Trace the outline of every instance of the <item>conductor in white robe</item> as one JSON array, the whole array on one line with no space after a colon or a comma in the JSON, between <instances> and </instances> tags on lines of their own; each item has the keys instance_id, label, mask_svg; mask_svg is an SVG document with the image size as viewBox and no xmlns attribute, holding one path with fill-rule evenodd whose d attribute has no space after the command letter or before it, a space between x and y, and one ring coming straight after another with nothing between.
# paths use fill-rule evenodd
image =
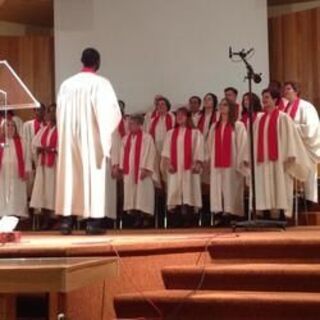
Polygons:
<instances>
[{"instance_id":1,"label":"conductor in white robe","mask_svg":"<svg viewBox=\"0 0 320 320\"><path fill-rule=\"evenodd\" d=\"M100 64L100 54L95 48L88 48L83 51L81 61L83 65L81 72L64 81L60 88L57 101L57 124L59 139L57 172L56 195L56 202L55 209L57 214L62 216L61 230L62 234L70 234L74 221L73 216L83 219L87 219L86 230L87 234L100 234L105 232L101 223L103 218L109 214L104 210L107 206L106 201L106 164L110 154L112 135L118 126L121 119L121 114L117 99L111 83L105 78L96 74Z\"/></svg>"}]
</instances>

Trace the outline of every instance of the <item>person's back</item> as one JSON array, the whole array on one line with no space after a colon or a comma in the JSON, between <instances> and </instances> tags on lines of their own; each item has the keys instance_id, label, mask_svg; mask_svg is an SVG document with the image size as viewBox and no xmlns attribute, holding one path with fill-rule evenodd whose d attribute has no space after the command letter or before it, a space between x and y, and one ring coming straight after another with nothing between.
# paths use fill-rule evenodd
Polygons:
<instances>
[{"instance_id":1,"label":"person's back","mask_svg":"<svg viewBox=\"0 0 320 320\"><path fill-rule=\"evenodd\" d=\"M71 216L75 215L79 217L100 219L105 216L105 177L106 171L105 158L109 156L111 145L111 138L113 131L117 128L121 115L116 96L112 87L108 80L95 74L99 64L99 59L95 61L85 61L83 71L68 79L62 84L58 95L57 122L59 137L59 156L57 178L56 212L66 217L62 226L62 233L71 233L72 221ZM95 231L99 229L95 227Z\"/></svg>"}]
</instances>

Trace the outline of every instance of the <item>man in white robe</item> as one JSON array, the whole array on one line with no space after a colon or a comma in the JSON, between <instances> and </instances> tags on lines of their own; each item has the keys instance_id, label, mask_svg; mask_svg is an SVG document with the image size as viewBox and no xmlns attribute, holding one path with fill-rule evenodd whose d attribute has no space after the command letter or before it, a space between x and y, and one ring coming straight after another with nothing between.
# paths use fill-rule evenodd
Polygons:
<instances>
[{"instance_id":1,"label":"man in white robe","mask_svg":"<svg viewBox=\"0 0 320 320\"><path fill-rule=\"evenodd\" d=\"M259 114L254 124L255 165L256 181L256 209L260 211L269 211L280 210L287 217L292 217L293 189L293 179L295 178L301 181L305 181L312 167L312 163L308 157L307 152L298 133L294 123L287 114L278 110L276 106L277 98L277 93L272 89L265 89L263 92L263 104L265 113Z\"/></svg>"},{"instance_id":2,"label":"man in white robe","mask_svg":"<svg viewBox=\"0 0 320 320\"><path fill-rule=\"evenodd\" d=\"M284 111L292 118L295 123L299 133L308 152L310 158L314 164L313 169L304 185L305 196L307 200L317 203L318 201L318 186L317 182L318 178L317 165L320 161L320 126L318 113L315 107L309 102L303 99L299 98L299 90L298 85L294 82L289 81L284 84L284 94L286 99L288 99L288 103Z\"/></svg>"},{"instance_id":3,"label":"man in white robe","mask_svg":"<svg viewBox=\"0 0 320 320\"><path fill-rule=\"evenodd\" d=\"M73 221L72 215L88 220L86 230L88 234L97 234L105 232L100 223L105 216L106 200L106 158L110 158L110 151L113 131L117 128L121 118L121 113L115 93L109 81L95 73L99 69L100 61L100 56L96 49L89 48L83 51L81 60L84 67L81 72L64 81L60 88L57 101L57 125L59 137L56 194L56 213L64 217L61 226L61 232L66 235L71 233Z\"/></svg>"}]
</instances>

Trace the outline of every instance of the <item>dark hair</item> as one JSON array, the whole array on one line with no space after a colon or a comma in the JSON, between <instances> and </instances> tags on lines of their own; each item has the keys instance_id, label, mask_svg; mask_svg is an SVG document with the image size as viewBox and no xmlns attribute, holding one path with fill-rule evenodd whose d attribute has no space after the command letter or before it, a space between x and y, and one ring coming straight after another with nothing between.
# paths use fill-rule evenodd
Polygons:
<instances>
[{"instance_id":1,"label":"dark hair","mask_svg":"<svg viewBox=\"0 0 320 320\"><path fill-rule=\"evenodd\" d=\"M82 53L81 61L85 67L93 68L94 67L98 69L100 65L100 55L98 51L94 48L86 48Z\"/></svg>"},{"instance_id":2,"label":"dark hair","mask_svg":"<svg viewBox=\"0 0 320 320\"><path fill-rule=\"evenodd\" d=\"M134 121L141 126L143 125L144 121L144 116L141 114L134 114L129 116L130 120Z\"/></svg>"},{"instance_id":3,"label":"dark hair","mask_svg":"<svg viewBox=\"0 0 320 320\"><path fill-rule=\"evenodd\" d=\"M208 93L204 96L204 100L207 96L210 96L212 98L213 102L213 109L216 110L218 105L218 99L216 95L210 92Z\"/></svg>"},{"instance_id":4,"label":"dark hair","mask_svg":"<svg viewBox=\"0 0 320 320\"><path fill-rule=\"evenodd\" d=\"M294 81L286 81L284 84L284 86L291 85L291 86L295 92L299 95L300 95L300 84L298 82Z\"/></svg>"},{"instance_id":5,"label":"dark hair","mask_svg":"<svg viewBox=\"0 0 320 320\"><path fill-rule=\"evenodd\" d=\"M278 80L271 80L269 83L268 87L271 88L278 89L280 92L282 88L282 85L280 81Z\"/></svg>"},{"instance_id":6,"label":"dark hair","mask_svg":"<svg viewBox=\"0 0 320 320\"><path fill-rule=\"evenodd\" d=\"M169 99L165 98L166 97L162 97L158 99L157 99L156 103L158 106L159 102L163 101L166 105L168 111L170 111L171 107L171 103L170 103Z\"/></svg>"},{"instance_id":7,"label":"dark hair","mask_svg":"<svg viewBox=\"0 0 320 320\"><path fill-rule=\"evenodd\" d=\"M255 112L260 112L262 109L261 101L258 95L254 93L252 93L251 98L252 96L252 101L251 101L254 113ZM244 99L245 97L249 97L250 100L250 93L248 92L244 94L242 100L242 115L248 113L248 111L244 105Z\"/></svg>"},{"instance_id":8,"label":"dark hair","mask_svg":"<svg viewBox=\"0 0 320 320\"><path fill-rule=\"evenodd\" d=\"M191 102L191 100L196 99L199 104L201 105L202 101L202 99L198 96L192 96L189 98L189 102Z\"/></svg>"},{"instance_id":9,"label":"dark hair","mask_svg":"<svg viewBox=\"0 0 320 320\"><path fill-rule=\"evenodd\" d=\"M273 100L278 100L279 98L279 91L273 88L267 88L262 91L262 95L266 94L264 93L269 93L271 96Z\"/></svg>"},{"instance_id":10,"label":"dark hair","mask_svg":"<svg viewBox=\"0 0 320 320\"><path fill-rule=\"evenodd\" d=\"M238 95L238 90L236 88L232 87L228 87L224 89L224 93L229 92L227 91L231 91L236 95Z\"/></svg>"},{"instance_id":11,"label":"dark hair","mask_svg":"<svg viewBox=\"0 0 320 320\"><path fill-rule=\"evenodd\" d=\"M226 104L227 102L229 108L228 119L228 123L230 123L234 128L235 126L235 122L236 122L238 117L237 112L237 104L233 102L226 98L224 98L220 101L226 101ZM221 121L221 116L218 122L216 127L220 126L222 119Z\"/></svg>"},{"instance_id":12,"label":"dark hair","mask_svg":"<svg viewBox=\"0 0 320 320\"><path fill-rule=\"evenodd\" d=\"M179 113L183 113L187 116L187 120L186 127L189 128L194 128L194 123L193 123L191 114L190 110L186 107L181 107L176 110L176 116ZM180 126L177 123L176 122L176 127Z\"/></svg>"}]
</instances>

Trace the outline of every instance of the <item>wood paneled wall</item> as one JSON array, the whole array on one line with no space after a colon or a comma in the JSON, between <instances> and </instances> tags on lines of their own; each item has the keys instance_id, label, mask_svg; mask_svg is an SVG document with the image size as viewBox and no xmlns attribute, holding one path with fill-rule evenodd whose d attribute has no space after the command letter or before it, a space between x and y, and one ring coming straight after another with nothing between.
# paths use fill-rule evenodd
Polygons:
<instances>
[{"instance_id":1,"label":"wood paneled wall","mask_svg":"<svg viewBox=\"0 0 320 320\"><path fill-rule=\"evenodd\" d=\"M320 112L320 8L314 9L271 18L269 20L269 39L270 61L270 77L274 80L278 80L282 82L288 80L296 80L301 84L302 96L314 103Z\"/></svg>"},{"instance_id":2,"label":"wood paneled wall","mask_svg":"<svg viewBox=\"0 0 320 320\"><path fill-rule=\"evenodd\" d=\"M47 104L54 102L55 98L54 83L54 42L52 36L26 36L16 37L0 36L0 60L7 60L34 95L38 100ZM22 110L17 112L22 118L26 120L30 118L31 114L30 110Z\"/></svg>"}]
</instances>

